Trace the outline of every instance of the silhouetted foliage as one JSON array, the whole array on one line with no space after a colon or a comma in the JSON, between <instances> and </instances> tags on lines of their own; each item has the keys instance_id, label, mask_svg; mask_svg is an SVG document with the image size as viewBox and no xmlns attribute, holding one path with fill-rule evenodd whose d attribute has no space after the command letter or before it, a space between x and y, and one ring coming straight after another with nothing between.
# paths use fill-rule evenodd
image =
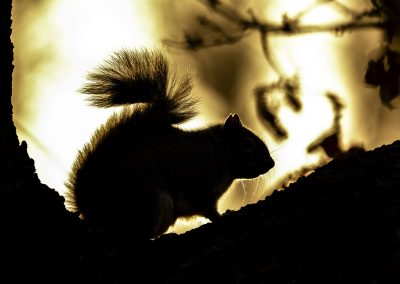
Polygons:
<instances>
[{"instance_id":1,"label":"silhouetted foliage","mask_svg":"<svg viewBox=\"0 0 400 284\"><path fill-rule=\"evenodd\" d=\"M278 108L282 106L282 103L286 103L290 107L296 112L300 111L303 106L299 97L300 91L299 79L296 75L290 78L282 78L276 82L270 84L257 87L254 92L256 97L257 110L258 114L262 121L271 131L274 136L278 139L284 139L288 137L287 131L279 121L277 114ZM277 92L283 95L283 99L278 100L279 104L277 105L272 102L270 97L272 96L273 92Z\"/></svg>"},{"instance_id":2,"label":"silhouetted foliage","mask_svg":"<svg viewBox=\"0 0 400 284\"><path fill-rule=\"evenodd\" d=\"M379 88L379 93L382 104L391 110L395 108L391 103L395 98L400 96L400 52L394 51L389 48L385 48L377 59L372 59L368 62L368 66L367 70L365 74L365 82L370 86Z\"/></svg>"},{"instance_id":3,"label":"silhouetted foliage","mask_svg":"<svg viewBox=\"0 0 400 284\"><path fill-rule=\"evenodd\" d=\"M342 115L342 110L344 106L340 101L340 100L336 95L331 93L327 93L326 96L331 103L334 114L333 124L331 128L320 135L320 137L318 138L307 147L307 152L311 153L312 152L319 148L322 148L327 156L331 158L335 158L345 153L346 152L341 144L342 129L341 128L340 119Z\"/></svg>"},{"instance_id":4,"label":"silhouetted foliage","mask_svg":"<svg viewBox=\"0 0 400 284\"><path fill-rule=\"evenodd\" d=\"M250 8L245 11L241 11L227 1L219 1L197 0L211 10L207 16L198 16L197 21L202 30L192 34L184 33L183 41L175 40L164 40L168 46L190 50L196 50L236 43L253 33L259 33L260 41L265 60L280 78L279 82L261 84L255 91L257 110L260 118L274 137L280 140L289 137L285 127L280 123L276 113L276 107L267 97L269 92L279 89L287 95L280 98L296 111L301 110L301 98L299 94L298 84L293 85L287 80L287 76L280 67L278 61L271 55L270 35L279 35L288 36L315 33L329 32L338 35L355 30L378 29L386 32L386 40L383 44L387 47L381 57L375 61L371 60L368 65L368 70L365 77L368 84L379 87L379 92L383 105L392 109L391 101L399 95L399 56L397 52L389 50L394 37L399 36L400 24L400 6L396 0L381 1L377 0L365 1L370 2L371 6L364 10L356 10L337 0L325 0L317 1L293 17L283 13L280 24L266 19L262 19L255 13L255 9ZM305 16L315 9L324 5L329 5L339 13L350 18L347 22L336 24L306 25L302 23ZM333 122L335 128L337 122Z\"/></svg>"}]
</instances>

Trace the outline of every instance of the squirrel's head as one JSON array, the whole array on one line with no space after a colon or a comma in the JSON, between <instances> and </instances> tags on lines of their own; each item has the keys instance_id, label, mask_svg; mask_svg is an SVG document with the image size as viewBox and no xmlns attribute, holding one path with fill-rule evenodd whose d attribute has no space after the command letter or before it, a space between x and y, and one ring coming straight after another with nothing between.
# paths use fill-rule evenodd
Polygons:
<instances>
[{"instance_id":1,"label":"squirrel's head","mask_svg":"<svg viewBox=\"0 0 400 284\"><path fill-rule=\"evenodd\" d=\"M254 178L267 172L273 167L275 163L271 157L267 147L263 141L255 134L247 128L243 126L242 122L237 114L230 114L223 125L224 137L226 137L226 144L231 165L230 165L234 178Z\"/></svg>"}]
</instances>

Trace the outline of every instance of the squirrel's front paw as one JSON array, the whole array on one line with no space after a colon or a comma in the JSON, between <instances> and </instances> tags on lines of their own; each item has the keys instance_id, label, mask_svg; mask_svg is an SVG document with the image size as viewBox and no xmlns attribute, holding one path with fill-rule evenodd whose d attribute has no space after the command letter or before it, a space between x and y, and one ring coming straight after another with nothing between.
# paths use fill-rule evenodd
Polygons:
<instances>
[{"instance_id":1,"label":"squirrel's front paw","mask_svg":"<svg viewBox=\"0 0 400 284\"><path fill-rule=\"evenodd\" d=\"M208 210L205 212L204 213L204 217L208 218L210 221L214 222L219 219L221 218L221 216L215 208Z\"/></svg>"}]
</instances>

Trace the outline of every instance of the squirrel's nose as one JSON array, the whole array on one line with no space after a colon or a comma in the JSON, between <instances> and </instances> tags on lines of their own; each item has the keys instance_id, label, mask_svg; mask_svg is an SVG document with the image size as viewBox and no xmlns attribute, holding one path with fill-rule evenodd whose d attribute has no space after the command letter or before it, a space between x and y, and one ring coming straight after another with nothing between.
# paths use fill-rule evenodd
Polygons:
<instances>
[{"instance_id":1,"label":"squirrel's nose","mask_svg":"<svg viewBox=\"0 0 400 284\"><path fill-rule=\"evenodd\" d=\"M264 171L266 172L275 166L275 162L274 161L270 156L266 161L264 165L265 165Z\"/></svg>"}]
</instances>

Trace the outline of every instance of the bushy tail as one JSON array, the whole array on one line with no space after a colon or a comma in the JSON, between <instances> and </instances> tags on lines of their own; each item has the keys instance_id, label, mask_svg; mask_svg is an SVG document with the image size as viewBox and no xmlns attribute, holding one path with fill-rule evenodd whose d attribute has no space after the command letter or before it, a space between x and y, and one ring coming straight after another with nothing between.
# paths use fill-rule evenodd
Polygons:
<instances>
[{"instance_id":1,"label":"bushy tail","mask_svg":"<svg viewBox=\"0 0 400 284\"><path fill-rule=\"evenodd\" d=\"M124 49L114 53L111 57L93 71L88 73L87 77L88 81L79 91L84 94L88 95L87 100L94 106L104 108L121 105L125 105L139 103L147 103L155 110L163 112L168 116L168 120L173 124L182 122L192 117L196 114L194 107L196 100L191 96L192 85L190 76L186 75L180 77L170 74L166 57L159 51L150 51L145 49L139 50L128 50Z\"/></svg>"}]
</instances>

